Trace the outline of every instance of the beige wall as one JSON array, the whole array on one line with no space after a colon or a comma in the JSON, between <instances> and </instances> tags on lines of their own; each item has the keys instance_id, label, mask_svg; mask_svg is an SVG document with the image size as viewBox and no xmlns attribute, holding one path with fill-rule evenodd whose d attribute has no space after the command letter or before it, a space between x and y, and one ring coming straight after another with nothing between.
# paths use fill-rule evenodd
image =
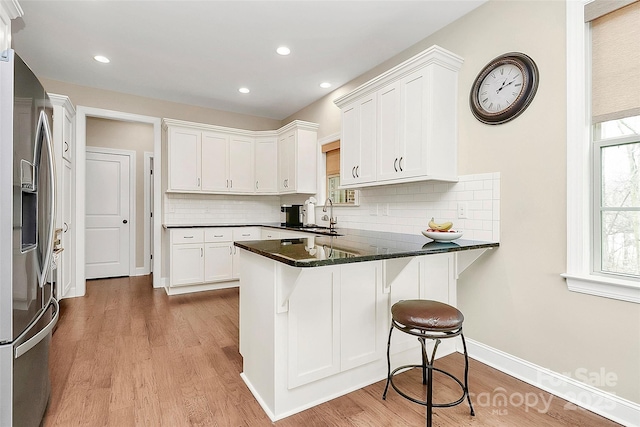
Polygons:
<instances>
[{"instance_id":1,"label":"beige wall","mask_svg":"<svg viewBox=\"0 0 640 427\"><path fill-rule=\"evenodd\" d=\"M47 79L40 79L46 90L51 93L63 94L69 97L75 107L79 105L162 118L168 118L216 125L251 130L273 130L281 127L281 122L277 120L246 115L194 106L131 95Z\"/></svg>"},{"instance_id":2,"label":"beige wall","mask_svg":"<svg viewBox=\"0 0 640 427\"><path fill-rule=\"evenodd\" d=\"M144 195L144 152L153 152L154 146L154 132L153 125L142 123L119 121L92 117L88 117L86 125L86 146L135 151L136 155L136 175L135 179L136 197L136 245L135 249L136 267L144 267Z\"/></svg>"},{"instance_id":3,"label":"beige wall","mask_svg":"<svg viewBox=\"0 0 640 427\"><path fill-rule=\"evenodd\" d=\"M640 305L571 292L560 275L566 268L566 155L565 3L557 1L490 1L476 10L352 82L285 120L300 119L320 123L319 138L340 131L339 109L331 101L362 83L432 45L437 44L463 57L465 61L459 77L459 169L460 175L489 172L501 172L501 247L485 255L462 274L459 281L459 305L466 317L465 328L468 337L551 370L576 378L583 371L598 373L601 368L618 376L614 387L594 385L640 404ZM478 71L495 56L512 51L520 51L532 56L540 69L540 83L537 95L528 110L514 121L498 126L483 125L473 117L468 106L469 90Z\"/></svg>"}]
</instances>

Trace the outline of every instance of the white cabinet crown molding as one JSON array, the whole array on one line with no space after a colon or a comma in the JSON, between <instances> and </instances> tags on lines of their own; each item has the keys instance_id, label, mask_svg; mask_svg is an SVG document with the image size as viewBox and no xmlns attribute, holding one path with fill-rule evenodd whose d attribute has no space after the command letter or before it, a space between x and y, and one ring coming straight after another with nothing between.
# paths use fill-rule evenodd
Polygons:
<instances>
[{"instance_id":1,"label":"white cabinet crown molding","mask_svg":"<svg viewBox=\"0 0 640 427\"><path fill-rule=\"evenodd\" d=\"M24 15L24 11L17 0L1 0L0 2L2 11L2 15L7 17L10 19L15 19Z\"/></svg>"},{"instance_id":2,"label":"white cabinet crown molding","mask_svg":"<svg viewBox=\"0 0 640 427\"><path fill-rule=\"evenodd\" d=\"M275 136L293 129L304 130L317 131L319 127L319 124L300 120L295 120L276 130L267 130L257 131L213 125L167 118L162 118L162 126L165 130L170 126L178 126L205 131L211 131L225 133L231 133L237 135L242 135L252 137Z\"/></svg>"},{"instance_id":3,"label":"white cabinet crown molding","mask_svg":"<svg viewBox=\"0 0 640 427\"><path fill-rule=\"evenodd\" d=\"M436 64L454 71L460 70L463 62L463 58L455 54L436 45L434 45L421 52L376 77L361 85L349 93L334 100L334 103L341 108L345 105L367 94L375 91L379 88L398 80L418 69L423 68L431 64Z\"/></svg>"},{"instance_id":4,"label":"white cabinet crown molding","mask_svg":"<svg viewBox=\"0 0 640 427\"><path fill-rule=\"evenodd\" d=\"M65 95L54 94L49 92L48 95L54 105L61 106L65 108L69 112L73 115L75 115L75 108L72 103L69 97Z\"/></svg>"}]
</instances>

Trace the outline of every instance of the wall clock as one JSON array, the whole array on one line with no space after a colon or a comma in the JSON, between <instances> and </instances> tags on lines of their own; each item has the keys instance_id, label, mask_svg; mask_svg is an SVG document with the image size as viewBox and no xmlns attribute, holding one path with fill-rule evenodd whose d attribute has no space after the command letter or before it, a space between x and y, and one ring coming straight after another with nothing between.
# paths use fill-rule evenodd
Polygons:
<instances>
[{"instance_id":1,"label":"wall clock","mask_svg":"<svg viewBox=\"0 0 640 427\"><path fill-rule=\"evenodd\" d=\"M470 94L470 108L475 117L481 122L494 125L507 122L517 117L529 106L537 91L539 77L536 63L528 56L517 51L501 55L490 62L482 69L475 79Z\"/></svg>"}]
</instances>

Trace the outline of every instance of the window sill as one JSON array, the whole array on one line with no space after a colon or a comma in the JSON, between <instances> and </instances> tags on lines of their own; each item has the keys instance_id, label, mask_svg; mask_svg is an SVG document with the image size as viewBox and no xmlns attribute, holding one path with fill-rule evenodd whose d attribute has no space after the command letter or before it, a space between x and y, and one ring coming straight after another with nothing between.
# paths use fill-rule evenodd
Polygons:
<instances>
[{"instance_id":1,"label":"window sill","mask_svg":"<svg viewBox=\"0 0 640 427\"><path fill-rule=\"evenodd\" d=\"M640 304L640 283L630 280L612 278L593 275L581 275L565 273L560 275L566 279L567 286L570 291L583 293L597 296L620 300Z\"/></svg>"}]
</instances>

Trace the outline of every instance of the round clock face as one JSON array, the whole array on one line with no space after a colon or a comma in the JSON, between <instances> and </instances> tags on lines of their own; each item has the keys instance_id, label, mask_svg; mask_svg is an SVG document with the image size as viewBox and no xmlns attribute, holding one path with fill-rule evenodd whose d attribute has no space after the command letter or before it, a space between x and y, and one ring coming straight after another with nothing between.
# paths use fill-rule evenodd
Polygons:
<instances>
[{"instance_id":1,"label":"round clock face","mask_svg":"<svg viewBox=\"0 0 640 427\"><path fill-rule=\"evenodd\" d=\"M532 100L537 89L538 79L537 67L531 58L521 53L509 53L495 59L485 66L476 78L470 94L470 102L471 110L478 120L488 124L497 124L504 123L516 117L524 111Z\"/></svg>"},{"instance_id":2,"label":"round clock face","mask_svg":"<svg viewBox=\"0 0 640 427\"><path fill-rule=\"evenodd\" d=\"M488 113L497 113L508 109L518 98L521 94L523 89L523 71L517 66L510 63L500 65L488 74L481 82L478 96L481 108Z\"/></svg>"}]
</instances>

